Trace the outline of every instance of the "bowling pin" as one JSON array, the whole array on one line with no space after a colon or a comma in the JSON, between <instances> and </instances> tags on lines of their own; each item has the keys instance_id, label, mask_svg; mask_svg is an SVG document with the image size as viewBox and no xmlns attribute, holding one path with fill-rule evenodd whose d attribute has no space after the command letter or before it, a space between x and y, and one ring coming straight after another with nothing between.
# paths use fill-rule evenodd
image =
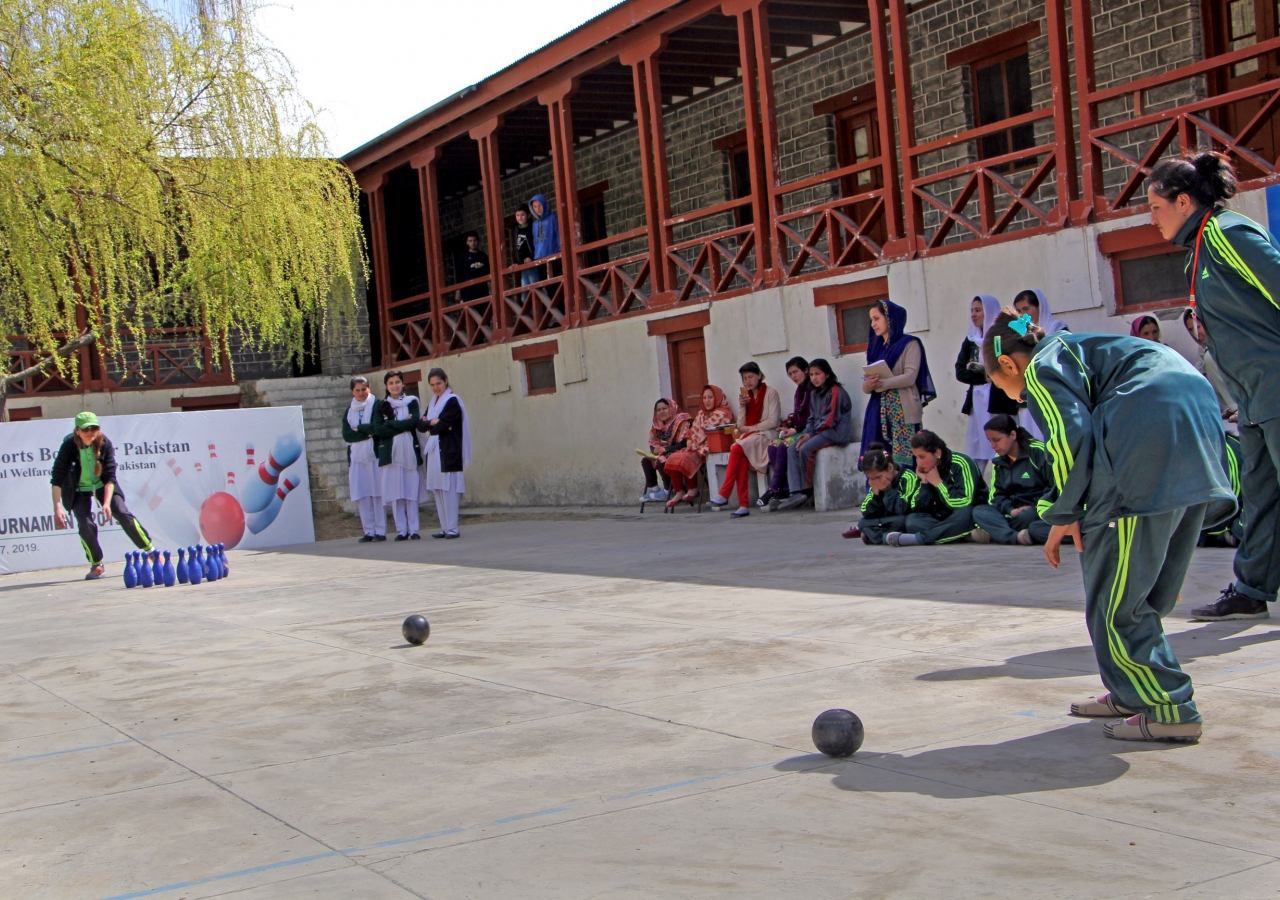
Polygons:
<instances>
[{"instance_id":1,"label":"bowling pin","mask_svg":"<svg viewBox=\"0 0 1280 900\"><path fill-rule=\"evenodd\" d=\"M256 534L267 528L277 517L288 494L297 487L297 483L285 477L281 486L277 488L270 501L263 510L246 516L246 525L251 533Z\"/></svg>"},{"instance_id":2,"label":"bowling pin","mask_svg":"<svg viewBox=\"0 0 1280 900\"><path fill-rule=\"evenodd\" d=\"M207 494L201 492L194 473L184 469L171 457L166 464L171 471L174 481L177 485L183 497L193 510L198 513Z\"/></svg>"},{"instance_id":3,"label":"bowling pin","mask_svg":"<svg viewBox=\"0 0 1280 900\"><path fill-rule=\"evenodd\" d=\"M218 545L219 558L223 577L227 577L229 573L229 563L225 548L225 543L220 542Z\"/></svg>"},{"instance_id":4,"label":"bowling pin","mask_svg":"<svg viewBox=\"0 0 1280 900\"><path fill-rule=\"evenodd\" d=\"M226 484L225 491L238 500L239 498L239 494L236 485L236 478L234 470L228 470L226 474Z\"/></svg>"},{"instance_id":5,"label":"bowling pin","mask_svg":"<svg viewBox=\"0 0 1280 900\"><path fill-rule=\"evenodd\" d=\"M287 433L278 439L267 460L259 466L255 477L249 479L247 483L241 486L241 503L245 513L258 513L264 511L271 503L276 491L277 483L281 473L295 462L302 455L302 445L299 439L291 433Z\"/></svg>"},{"instance_id":6,"label":"bowling pin","mask_svg":"<svg viewBox=\"0 0 1280 900\"><path fill-rule=\"evenodd\" d=\"M145 555L139 551L134 554L136 562L138 569L139 584L145 588L154 586L154 579L151 567Z\"/></svg>"},{"instance_id":7,"label":"bowling pin","mask_svg":"<svg viewBox=\"0 0 1280 900\"><path fill-rule=\"evenodd\" d=\"M218 458L215 443L211 442L208 445L209 458L208 467L210 480L213 488L213 492L221 491L225 490L226 481L222 465Z\"/></svg>"},{"instance_id":8,"label":"bowling pin","mask_svg":"<svg viewBox=\"0 0 1280 900\"><path fill-rule=\"evenodd\" d=\"M163 561L162 572L164 586L168 587L176 585L176 571L172 562L170 551L166 550L163 553L164 563Z\"/></svg>"},{"instance_id":9,"label":"bowling pin","mask_svg":"<svg viewBox=\"0 0 1280 900\"><path fill-rule=\"evenodd\" d=\"M179 547L177 551L178 559L175 569L176 580L178 584L187 584L189 580L184 548Z\"/></svg>"},{"instance_id":10,"label":"bowling pin","mask_svg":"<svg viewBox=\"0 0 1280 900\"><path fill-rule=\"evenodd\" d=\"M188 547L188 575L190 583L194 585L200 584L202 579L202 573L195 547Z\"/></svg>"},{"instance_id":11,"label":"bowling pin","mask_svg":"<svg viewBox=\"0 0 1280 900\"><path fill-rule=\"evenodd\" d=\"M159 550L151 550L150 555L152 569L153 580L156 586L163 585L163 568Z\"/></svg>"},{"instance_id":12,"label":"bowling pin","mask_svg":"<svg viewBox=\"0 0 1280 900\"><path fill-rule=\"evenodd\" d=\"M220 576L220 569L217 563L215 545L210 545L206 550L206 577L209 582L213 582L219 580Z\"/></svg>"},{"instance_id":13,"label":"bowling pin","mask_svg":"<svg viewBox=\"0 0 1280 900\"><path fill-rule=\"evenodd\" d=\"M138 495L143 501L148 513L145 521L155 523L163 534L176 541L189 543L197 539L199 535L191 513L170 497L154 489L145 496L141 490Z\"/></svg>"},{"instance_id":14,"label":"bowling pin","mask_svg":"<svg viewBox=\"0 0 1280 900\"><path fill-rule=\"evenodd\" d=\"M196 482L201 498L201 502L216 490L207 472L199 461L193 463L193 468L196 478Z\"/></svg>"},{"instance_id":15,"label":"bowling pin","mask_svg":"<svg viewBox=\"0 0 1280 900\"><path fill-rule=\"evenodd\" d=\"M125 565L123 573L123 580L126 588L133 588L138 584L137 572L133 565L133 553L127 553L125 559Z\"/></svg>"}]
</instances>

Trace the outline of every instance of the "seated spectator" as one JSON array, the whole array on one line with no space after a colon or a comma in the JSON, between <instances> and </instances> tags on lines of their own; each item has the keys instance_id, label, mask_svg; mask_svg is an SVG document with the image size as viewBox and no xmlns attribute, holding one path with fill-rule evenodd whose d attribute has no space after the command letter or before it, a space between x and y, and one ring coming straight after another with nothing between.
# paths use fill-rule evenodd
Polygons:
<instances>
[{"instance_id":1,"label":"seated spectator","mask_svg":"<svg viewBox=\"0 0 1280 900\"><path fill-rule=\"evenodd\" d=\"M1228 432L1233 433L1238 432L1238 405L1231 396L1220 368L1208 347L1207 333L1198 318L1195 309L1189 307L1182 313L1182 321L1189 334L1197 344L1199 356L1195 364L1197 368L1213 386L1218 399L1221 412Z\"/></svg>"},{"instance_id":2,"label":"seated spectator","mask_svg":"<svg viewBox=\"0 0 1280 900\"><path fill-rule=\"evenodd\" d=\"M906 528L906 522L920 485L919 477L911 469L899 470L893 461L885 444L876 442L865 448L862 458L862 470L868 482L868 492L861 505L862 517L858 524L844 533L845 538L861 537L864 543L870 545L883 544L886 534L893 532L902 533Z\"/></svg>"},{"instance_id":3,"label":"seated spectator","mask_svg":"<svg viewBox=\"0 0 1280 900\"><path fill-rule=\"evenodd\" d=\"M717 495L709 499L714 510L727 505L728 499L736 487L739 507L732 515L739 518L749 515L748 500L749 475L751 471L760 472L766 471L768 464L768 447L776 436L781 417L779 396L775 390L765 384L763 375L757 363L751 361L742 365L739 370L742 383L740 390L735 441L731 448L724 481Z\"/></svg>"},{"instance_id":4,"label":"seated spectator","mask_svg":"<svg viewBox=\"0 0 1280 900\"><path fill-rule=\"evenodd\" d=\"M1238 437L1228 433L1225 437L1223 453L1223 466L1228 475L1237 498L1237 510L1228 520L1201 532L1198 545L1204 547L1238 547L1243 537L1243 513L1244 509L1240 465L1243 459L1242 448Z\"/></svg>"},{"instance_id":5,"label":"seated spectator","mask_svg":"<svg viewBox=\"0 0 1280 900\"><path fill-rule=\"evenodd\" d=\"M1161 344L1161 334L1159 322L1155 317L1148 315L1140 315L1132 321L1130 331L1131 336L1137 337Z\"/></svg>"},{"instance_id":6,"label":"seated spectator","mask_svg":"<svg viewBox=\"0 0 1280 900\"><path fill-rule=\"evenodd\" d=\"M688 433L692 424L692 417L682 411L678 411L672 401L661 397L655 404L648 442L649 452L654 456L642 456L641 462L646 482L646 492L641 498L641 503L667 501L671 488L671 479L664 468L668 457L686 446ZM659 488L659 476L664 486Z\"/></svg>"},{"instance_id":7,"label":"seated spectator","mask_svg":"<svg viewBox=\"0 0 1280 900\"><path fill-rule=\"evenodd\" d=\"M474 231L470 231L465 234L466 249L459 256L457 262L457 276L459 281L469 281L490 274L490 265L488 255L479 248L480 244L478 234ZM461 290L462 300L467 301L488 297L492 292L490 284L482 283Z\"/></svg>"},{"instance_id":8,"label":"seated spectator","mask_svg":"<svg viewBox=\"0 0 1280 900\"><path fill-rule=\"evenodd\" d=\"M985 434L995 455L991 474L992 482L987 504L973 507L973 517L978 526L971 534L975 543L988 543L992 540L1001 544L1044 545L1051 527L1040 518L1038 503L1051 501L1056 490L1052 469L1052 463L1045 444L1032 440L1010 415L1001 414L993 417L985 424Z\"/></svg>"},{"instance_id":9,"label":"seated spectator","mask_svg":"<svg viewBox=\"0 0 1280 900\"><path fill-rule=\"evenodd\" d=\"M727 406L727 397L721 389L713 385L705 385L702 392L702 407L694 417L689 429L686 446L667 457L664 470L671 480L673 494L666 504L667 508L673 508L681 502L698 500L700 492L698 477L708 453L706 435L708 431L719 429L734 422L734 414Z\"/></svg>"},{"instance_id":10,"label":"seated spectator","mask_svg":"<svg viewBox=\"0 0 1280 900\"><path fill-rule=\"evenodd\" d=\"M950 450L942 439L933 432L925 430L913 435L910 445L916 462L915 471L921 482L902 531L886 533L885 544L892 546L930 545L953 542L967 538L974 528L973 507L985 502L986 487L975 462L964 454Z\"/></svg>"},{"instance_id":11,"label":"seated spectator","mask_svg":"<svg viewBox=\"0 0 1280 900\"><path fill-rule=\"evenodd\" d=\"M808 422L812 387L808 374L808 362L802 357L796 356L786 363L787 375L796 386L793 402L793 410L782 422L777 438L770 443L768 449L769 464L774 468L769 488L757 501L758 507L769 507L774 500L781 501L790 496L787 468L787 450L796 443Z\"/></svg>"},{"instance_id":12,"label":"seated spectator","mask_svg":"<svg viewBox=\"0 0 1280 900\"><path fill-rule=\"evenodd\" d=\"M812 386L810 419L795 444L788 448L788 482L792 491L789 497L778 504L777 509L782 510L798 508L812 501L813 493L812 479L817 453L827 446L847 446L853 440L852 400L825 359L817 358L809 363L809 375Z\"/></svg>"},{"instance_id":13,"label":"seated spectator","mask_svg":"<svg viewBox=\"0 0 1280 900\"><path fill-rule=\"evenodd\" d=\"M985 372L981 351L983 336L1000 312L1001 304L993 295L974 296L970 304L971 326L955 362L956 380L968 385L968 392L961 412L969 417L965 449L970 457L981 463L992 458L991 446L983 432L982 424L995 414L1018 415L1018 404L1001 391L992 389Z\"/></svg>"}]
</instances>

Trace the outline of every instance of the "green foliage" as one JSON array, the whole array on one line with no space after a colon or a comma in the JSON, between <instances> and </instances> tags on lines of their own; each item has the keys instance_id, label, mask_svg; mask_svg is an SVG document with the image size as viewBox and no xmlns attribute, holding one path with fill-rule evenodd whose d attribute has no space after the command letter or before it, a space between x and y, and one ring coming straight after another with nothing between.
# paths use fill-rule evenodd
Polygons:
<instances>
[{"instance_id":1,"label":"green foliage","mask_svg":"<svg viewBox=\"0 0 1280 900\"><path fill-rule=\"evenodd\" d=\"M105 352L115 352L148 325L205 325L213 336L236 330L248 344L295 352L301 347L303 321L321 322L327 308L353 302L355 282L364 272L357 189L349 170L328 155L312 110L297 93L291 68L253 29L252 8L233 2L193 4L189 15L160 13L144 0L5 0L0 5L0 334L23 334L46 353L82 330L76 319L79 303Z\"/></svg>"}]
</instances>

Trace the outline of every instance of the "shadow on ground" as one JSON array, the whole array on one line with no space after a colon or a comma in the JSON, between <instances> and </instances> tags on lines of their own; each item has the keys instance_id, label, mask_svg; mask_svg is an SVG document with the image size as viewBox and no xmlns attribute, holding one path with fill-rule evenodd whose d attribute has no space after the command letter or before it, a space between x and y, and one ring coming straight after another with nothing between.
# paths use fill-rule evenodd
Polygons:
<instances>
[{"instance_id":1,"label":"shadow on ground","mask_svg":"<svg viewBox=\"0 0 1280 900\"><path fill-rule=\"evenodd\" d=\"M790 758L775 765L776 770L802 772L829 777L833 786L850 792L913 793L944 799L966 799L994 795L1015 795L1103 785L1121 778L1130 767L1123 754L1176 749L1182 745L1125 743L1104 738L1100 722L1084 722L999 743L944 747L911 755L889 754L860 754L844 762L813 754Z\"/></svg>"},{"instance_id":2,"label":"shadow on ground","mask_svg":"<svg viewBox=\"0 0 1280 900\"><path fill-rule=\"evenodd\" d=\"M1083 645L1036 652L1008 658L1002 664L941 670L916 676L917 681L963 681L1002 677L1021 679L1043 679L1069 677L1098 671L1092 646ZM1247 635L1240 634L1260 623L1250 620L1211 623L1199 628L1170 634L1169 641L1180 663L1184 666L1197 659L1223 655L1251 646L1280 640L1280 629Z\"/></svg>"}]
</instances>

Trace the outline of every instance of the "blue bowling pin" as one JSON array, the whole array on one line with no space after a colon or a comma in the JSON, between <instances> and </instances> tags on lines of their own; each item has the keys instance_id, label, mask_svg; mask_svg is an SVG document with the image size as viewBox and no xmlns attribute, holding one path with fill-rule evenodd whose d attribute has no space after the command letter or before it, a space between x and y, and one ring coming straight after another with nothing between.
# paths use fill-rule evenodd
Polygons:
<instances>
[{"instance_id":1,"label":"blue bowling pin","mask_svg":"<svg viewBox=\"0 0 1280 900\"><path fill-rule=\"evenodd\" d=\"M172 561L170 551L166 550L162 552L164 561L162 568L163 584L167 587L176 585L176 571Z\"/></svg>"},{"instance_id":2,"label":"blue bowling pin","mask_svg":"<svg viewBox=\"0 0 1280 900\"><path fill-rule=\"evenodd\" d=\"M219 580L221 576L221 572L217 557L216 549L215 545L210 545L206 548L207 556L207 575L209 581L215 581Z\"/></svg>"},{"instance_id":3,"label":"blue bowling pin","mask_svg":"<svg viewBox=\"0 0 1280 900\"><path fill-rule=\"evenodd\" d=\"M153 581L156 586L163 586L163 567L159 551L153 549L150 553Z\"/></svg>"},{"instance_id":4,"label":"blue bowling pin","mask_svg":"<svg viewBox=\"0 0 1280 900\"><path fill-rule=\"evenodd\" d=\"M220 568L220 576L225 579L229 574L229 566L224 543L218 543L218 556Z\"/></svg>"},{"instance_id":5,"label":"blue bowling pin","mask_svg":"<svg viewBox=\"0 0 1280 900\"><path fill-rule=\"evenodd\" d=\"M133 553L126 553L123 575L124 584L126 588L133 588L138 584L137 572L133 565Z\"/></svg>"},{"instance_id":6,"label":"blue bowling pin","mask_svg":"<svg viewBox=\"0 0 1280 900\"><path fill-rule=\"evenodd\" d=\"M189 557L188 562L188 570L189 580L191 584L196 585L200 584L202 580L202 572L196 549L192 547L188 547L188 553Z\"/></svg>"},{"instance_id":7,"label":"blue bowling pin","mask_svg":"<svg viewBox=\"0 0 1280 900\"><path fill-rule=\"evenodd\" d=\"M185 549L180 547L177 551L178 559L175 569L176 580L178 584L187 584L189 581L185 556Z\"/></svg>"},{"instance_id":8,"label":"blue bowling pin","mask_svg":"<svg viewBox=\"0 0 1280 900\"><path fill-rule=\"evenodd\" d=\"M140 552L135 552L135 559L137 560L139 584L145 588L151 587L155 585L152 569L146 557L146 555Z\"/></svg>"}]
</instances>

